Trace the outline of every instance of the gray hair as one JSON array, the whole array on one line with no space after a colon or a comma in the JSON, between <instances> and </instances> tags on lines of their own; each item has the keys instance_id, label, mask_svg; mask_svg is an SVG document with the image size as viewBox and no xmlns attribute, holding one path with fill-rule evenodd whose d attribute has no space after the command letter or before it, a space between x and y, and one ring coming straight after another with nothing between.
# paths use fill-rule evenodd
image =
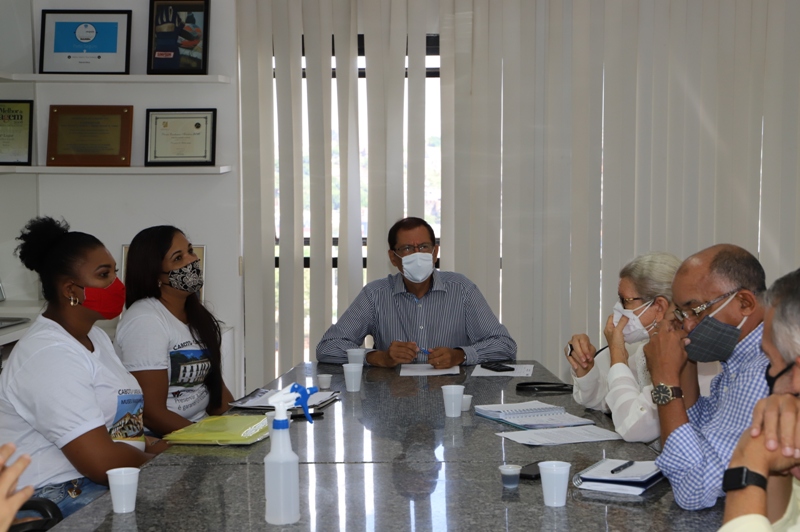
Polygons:
<instances>
[{"instance_id":1,"label":"gray hair","mask_svg":"<svg viewBox=\"0 0 800 532\"><path fill-rule=\"evenodd\" d=\"M639 256L627 264L620 270L619 277L629 279L633 284L638 295L646 300L653 300L660 295L672 302L672 282L676 272L682 262L671 253L661 252L650 252Z\"/></svg>"},{"instance_id":2,"label":"gray hair","mask_svg":"<svg viewBox=\"0 0 800 532\"><path fill-rule=\"evenodd\" d=\"M764 295L764 303L773 308L774 312L772 323L773 339L776 346L786 362L791 362L800 355L800 268L776 280Z\"/></svg>"}]
</instances>

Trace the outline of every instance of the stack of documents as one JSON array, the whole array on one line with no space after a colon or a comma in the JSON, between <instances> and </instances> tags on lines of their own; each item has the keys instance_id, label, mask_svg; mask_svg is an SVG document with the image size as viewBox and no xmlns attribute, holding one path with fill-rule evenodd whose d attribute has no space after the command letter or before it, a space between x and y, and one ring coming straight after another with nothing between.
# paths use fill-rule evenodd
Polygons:
<instances>
[{"instance_id":1,"label":"stack of documents","mask_svg":"<svg viewBox=\"0 0 800 532\"><path fill-rule=\"evenodd\" d=\"M579 427L569 427L538 430L515 431L500 433L495 433L499 436L527 445L555 445L577 443L582 443L623 439L620 435L615 432L595 426L581 426Z\"/></svg>"},{"instance_id":2,"label":"stack of documents","mask_svg":"<svg viewBox=\"0 0 800 532\"><path fill-rule=\"evenodd\" d=\"M497 421L503 422L522 429L534 429L560 427L570 427L594 424L594 421L575 416L566 412L564 408L533 400L524 403L508 404L480 405L475 407L476 414Z\"/></svg>"},{"instance_id":3,"label":"stack of documents","mask_svg":"<svg viewBox=\"0 0 800 532\"><path fill-rule=\"evenodd\" d=\"M582 489L612 493L634 495L639 495L658 482L663 478L663 474L656 465L654 461L635 461L628 467L619 467L627 465L629 461L613 459L605 459L576 474L573 478L573 484Z\"/></svg>"},{"instance_id":4,"label":"stack of documents","mask_svg":"<svg viewBox=\"0 0 800 532\"><path fill-rule=\"evenodd\" d=\"M274 410L274 406L270 405L268 401L270 397L279 391L261 388L258 388L243 398L242 398L229 403L230 406L247 409L266 410ZM309 396L308 403L308 408L322 408L338 399L340 391L320 391Z\"/></svg>"}]
</instances>

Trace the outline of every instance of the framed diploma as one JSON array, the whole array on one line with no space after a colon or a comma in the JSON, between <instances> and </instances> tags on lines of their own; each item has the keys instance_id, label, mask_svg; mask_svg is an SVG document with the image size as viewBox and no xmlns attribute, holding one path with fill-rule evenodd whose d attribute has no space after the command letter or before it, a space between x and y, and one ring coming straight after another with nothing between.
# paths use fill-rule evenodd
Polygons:
<instances>
[{"instance_id":1,"label":"framed diploma","mask_svg":"<svg viewBox=\"0 0 800 532\"><path fill-rule=\"evenodd\" d=\"M207 74L209 34L209 0L150 0L147 74L186 74L203 75Z\"/></svg>"},{"instance_id":2,"label":"framed diploma","mask_svg":"<svg viewBox=\"0 0 800 532\"><path fill-rule=\"evenodd\" d=\"M146 123L146 143L145 166L195 166L202 165L213 166L215 162L215 145L216 109L148 109Z\"/></svg>"},{"instance_id":3,"label":"framed diploma","mask_svg":"<svg viewBox=\"0 0 800 532\"><path fill-rule=\"evenodd\" d=\"M47 166L130 166L133 106L104 106L50 105L47 154Z\"/></svg>"},{"instance_id":4,"label":"framed diploma","mask_svg":"<svg viewBox=\"0 0 800 532\"><path fill-rule=\"evenodd\" d=\"M131 10L103 11L81 10L42 10L39 67L39 73L51 73L62 74L71 73L94 74L129 74Z\"/></svg>"},{"instance_id":5,"label":"framed diploma","mask_svg":"<svg viewBox=\"0 0 800 532\"><path fill-rule=\"evenodd\" d=\"M9 165L30 166L32 158L32 126L33 100L0 100L0 165Z\"/></svg>"}]
</instances>

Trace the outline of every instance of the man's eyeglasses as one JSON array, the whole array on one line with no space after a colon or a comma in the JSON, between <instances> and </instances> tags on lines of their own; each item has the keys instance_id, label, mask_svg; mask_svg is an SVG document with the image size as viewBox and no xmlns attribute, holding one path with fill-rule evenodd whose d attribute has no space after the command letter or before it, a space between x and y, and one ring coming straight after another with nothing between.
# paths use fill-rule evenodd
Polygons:
<instances>
[{"instance_id":1,"label":"man's eyeglasses","mask_svg":"<svg viewBox=\"0 0 800 532\"><path fill-rule=\"evenodd\" d=\"M677 308L675 308L674 313L677 319L682 323L685 319L694 318L699 318L708 308L724 299L729 297L742 289L741 286L716 298L700 305L696 307L691 307L688 312Z\"/></svg>"},{"instance_id":2,"label":"man's eyeglasses","mask_svg":"<svg viewBox=\"0 0 800 532\"><path fill-rule=\"evenodd\" d=\"M406 256L416 252L428 253L432 253L435 245L428 243L424 243L417 245L407 245L398 247L394 250L398 255L402 256Z\"/></svg>"}]
</instances>

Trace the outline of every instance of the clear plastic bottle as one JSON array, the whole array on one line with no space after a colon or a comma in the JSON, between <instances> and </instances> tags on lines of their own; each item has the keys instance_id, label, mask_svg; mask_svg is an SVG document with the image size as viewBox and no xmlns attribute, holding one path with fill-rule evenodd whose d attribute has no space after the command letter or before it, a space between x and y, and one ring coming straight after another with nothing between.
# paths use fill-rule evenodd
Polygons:
<instances>
[{"instance_id":1,"label":"clear plastic bottle","mask_svg":"<svg viewBox=\"0 0 800 532\"><path fill-rule=\"evenodd\" d=\"M300 519L299 504L299 457L292 451L287 419L278 420L277 411L270 436L271 442L271 449L264 459L266 506L266 521L271 524L279 525L296 523Z\"/></svg>"}]
</instances>

